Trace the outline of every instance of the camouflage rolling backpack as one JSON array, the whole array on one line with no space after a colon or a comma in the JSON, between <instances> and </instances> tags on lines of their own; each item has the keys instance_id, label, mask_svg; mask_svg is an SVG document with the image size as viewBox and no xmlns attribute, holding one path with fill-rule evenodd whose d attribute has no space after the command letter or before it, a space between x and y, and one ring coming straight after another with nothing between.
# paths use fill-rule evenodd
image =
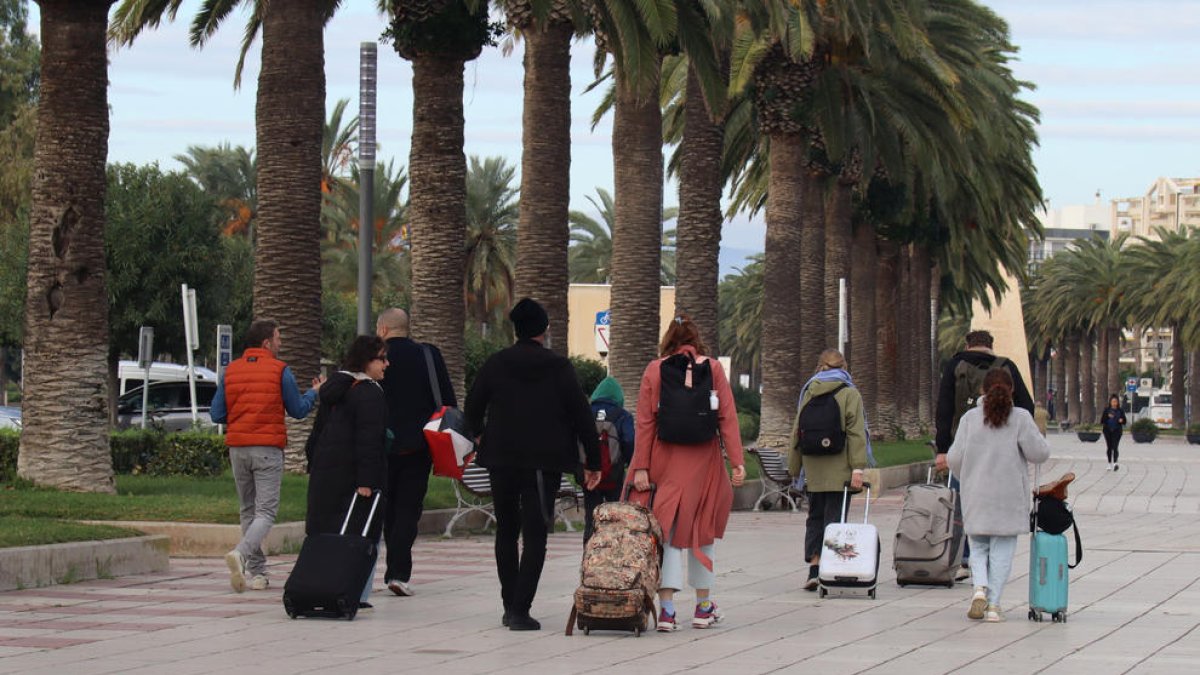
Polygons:
<instances>
[{"instance_id":1,"label":"camouflage rolling backpack","mask_svg":"<svg viewBox=\"0 0 1200 675\"><path fill-rule=\"evenodd\" d=\"M655 609L654 600L659 587L662 546L662 531L650 508L628 501L631 485L626 484L622 502L608 502L597 506L594 512L595 531L585 548L581 569L581 583L576 592L565 634L571 636L576 625L588 635L592 629L631 630L638 636L653 622ZM650 505L653 505L654 485L650 488Z\"/></svg>"}]
</instances>

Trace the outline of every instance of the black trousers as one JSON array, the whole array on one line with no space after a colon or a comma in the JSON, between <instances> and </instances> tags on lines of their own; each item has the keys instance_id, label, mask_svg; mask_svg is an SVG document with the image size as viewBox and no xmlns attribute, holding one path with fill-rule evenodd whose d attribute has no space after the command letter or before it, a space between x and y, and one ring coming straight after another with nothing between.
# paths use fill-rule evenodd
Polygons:
<instances>
[{"instance_id":1,"label":"black trousers","mask_svg":"<svg viewBox=\"0 0 1200 675\"><path fill-rule=\"evenodd\" d=\"M1123 432L1121 428L1113 429L1106 427L1103 430L1103 435L1105 439L1107 447L1106 451L1108 463L1118 463L1118 448Z\"/></svg>"},{"instance_id":2,"label":"black trousers","mask_svg":"<svg viewBox=\"0 0 1200 675\"><path fill-rule=\"evenodd\" d=\"M495 539L495 556L504 610L521 614L528 613L532 605L545 561L547 539L549 528L553 521L553 507L562 476L560 472L542 471L541 490L539 495L538 470L512 467L497 467L489 469L497 531ZM522 539L522 547L518 553L518 538Z\"/></svg>"},{"instance_id":3,"label":"black trousers","mask_svg":"<svg viewBox=\"0 0 1200 675\"><path fill-rule=\"evenodd\" d=\"M594 531L594 517L593 512L596 507L603 503L620 501L621 498L622 488L618 487L608 491L596 490L592 491L584 490L584 497L585 523L584 538L583 540L585 545L592 535Z\"/></svg>"},{"instance_id":4,"label":"black trousers","mask_svg":"<svg viewBox=\"0 0 1200 675\"><path fill-rule=\"evenodd\" d=\"M386 565L385 580L409 582L412 572L412 548L418 532L418 523L423 511L423 503L427 491L432 462L429 452L418 452L413 454L389 455L387 465L388 474L386 494L388 506L385 519Z\"/></svg>"},{"instance_id":5,"label":"black trousers","mask_svg":"<svg viewBox=\"0 0 1200 675\"><path fill-rule=\"evenodd\" d=\"M806 524L804 557L807 562L820 555L822 550L824 529L829 524L839 522L841 517L842 498L843 492L808 492L809 509ZM850 494L847 498L848 503L853 500Z\"/></svg>"}]
</instances>

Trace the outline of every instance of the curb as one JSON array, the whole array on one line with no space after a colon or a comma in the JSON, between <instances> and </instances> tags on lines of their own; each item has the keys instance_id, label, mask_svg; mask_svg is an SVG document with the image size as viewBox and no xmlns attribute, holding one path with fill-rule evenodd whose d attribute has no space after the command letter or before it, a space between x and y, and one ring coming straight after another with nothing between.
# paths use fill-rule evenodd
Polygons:
<instances>
[{"instance_id":1,"label":"curb","mask_svg":"<svg viewBox=\"0 0 1200 675\"><path fill-rule=\"evenodd\" d=\"M77 542L38 546L17 547L0 549L0 591L70 583L78 581L166 571L169 564L168 549L170 541L166 536L155 535L107 540Z\"/></svg>"}]
</instances>

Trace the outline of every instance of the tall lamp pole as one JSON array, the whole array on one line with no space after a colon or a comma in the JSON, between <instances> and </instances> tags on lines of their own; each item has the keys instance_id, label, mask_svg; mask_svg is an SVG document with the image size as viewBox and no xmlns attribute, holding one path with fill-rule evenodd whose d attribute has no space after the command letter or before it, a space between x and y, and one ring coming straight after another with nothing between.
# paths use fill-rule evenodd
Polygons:
<instances>
[{"instance_id":1,"label":"tall lamp pole","mask_svg":"<svg viewBox=\"0 0 1200 675\"><path fill-rule=\"evenodd\" d=\"M377 47L375 42L362 42L360 47L359 153L358 157L360 205L358 254L359 252L358 283L357 330L360 335L371 333L370 317L371 309L372 255L374 229L373 203L376 136Z\"/></svg>"}]
</instances>

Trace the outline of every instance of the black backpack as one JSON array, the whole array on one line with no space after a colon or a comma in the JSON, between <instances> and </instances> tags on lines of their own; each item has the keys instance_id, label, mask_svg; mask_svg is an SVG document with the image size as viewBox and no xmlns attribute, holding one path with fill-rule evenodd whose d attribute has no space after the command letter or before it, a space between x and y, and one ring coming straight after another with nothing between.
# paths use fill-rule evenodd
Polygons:
<instances>
[{"instance_id":1,"label":"black backpack","mask_svg":"<svg viewBox=\"0 0 1200 675\"><path fill-rule=\"evenodd\" d=\"M996 357L993 361L980 365L976 365L964 360L959 361L954 370L955 384L955 404L954 415L951 422L951 436L955 435L960 421L963 415L977 404L985 377L991 369L1006 367L1007 359L1003 357Z\"/></svg>"},{"instance_id":2,"label":"black backpack","mask_svg":"<svg viewBox=\"0 0 1200 675\"><path fill-rule=\"evenodd\" d=\"M657 437L666 442L689 445L702 444L716 437L718 428L717 411L710 406L710 396L714 388L711 366L709 359L697 362L689 354L681 353L665 359L660 364L661 383L657 419Z\"/></svg>"},{"instance_id":3,"label":"black backpack","mask_svg":"<svg viewBox=\"0 0 1200 675\"><path fill-rule=\"evenodd\" d=\"M836 455L844 450L846 442L846 434L842 426L842 413L839 405L835 398L836 393L847 386L843 383L829 392L812 397L800 412L798 427L800 454L813 456Z\"/></svg>"}]
</instances>

